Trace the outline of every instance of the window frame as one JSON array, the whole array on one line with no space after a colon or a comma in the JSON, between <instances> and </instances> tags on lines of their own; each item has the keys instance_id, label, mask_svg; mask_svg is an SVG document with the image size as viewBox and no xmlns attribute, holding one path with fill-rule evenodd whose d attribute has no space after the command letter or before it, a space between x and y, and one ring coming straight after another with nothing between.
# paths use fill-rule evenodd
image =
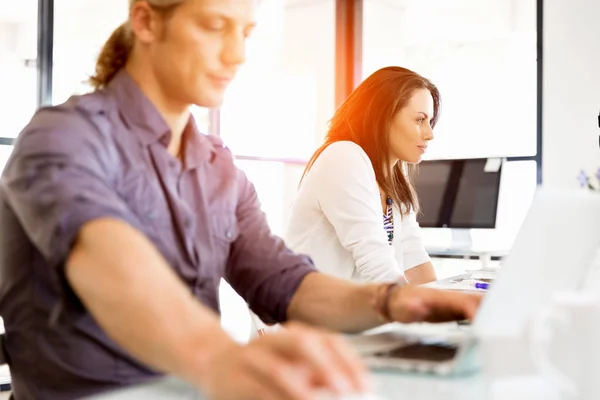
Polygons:
<instances>
[{"instance_id":1,"label":"window frame","mask_svg":"<svg viewBox=\"0 0 600 400\"><path fill-rule=\"evenodd\" d=\"M335 106L339 106L342 102L361 81L362 71L362 49L364 0L335 0L335 49ZM38 0L37 67L37 106L40 107L51 103L52 95L52 88L54 37L54 0ZM537 168L537 185L542 184L542 168L543 128L542 124L543 96L543 20L544 0L536 0L537 60L537 105L536 154L531 156L519 156L507 157L507 161L535 161ZM243 160L277 162L296 165L304 163L308 160L262 157L249 154L235 154L236 158ZM209 114L209 133L220 136L220 109L210 109ZM14 144L14 138L0 136L0 145L10 145Z\"/></svg>"},{"instance_id":2,"label":"window frame","mask_svg":"<svg viewBox=\"0 0 600 400\"><path fill-rule=\"evenodd\" d=\"M351 92L362 81L362 49L364 0L336 0L335 9L336 16L335 67L335 103L336 109ZM536 0L536 58L537 80L536 87L537 91L536 120L536 155L506 157L506 162L519 161L535 161L537 170L536 177L536 185L542 185L542 150L543 142L542 133L543 87L543 0ZM256 156L251 154L235 154L235 157L241 160L275 162L294 165L306 164L308 160L302 160L287 158L277 158ZM220 115L219 110L211 110L211 127L210 132L220 136Z\"/></svg>"},{"instance_id":3,"label":"window frame","mask_svg":"<svg viewBox=\"0 0 600 400\"><path fill-rule=\"evenodd\" d=\"M37 19L37 57L35 64L37 71L37 93L35 94L37 97L36 104L37 108L51 103L52 91L53 40L54 36L54 0L38 0ZM0 145L13 145L16 138L0 136Z\"/></svg>"}]
</instances>

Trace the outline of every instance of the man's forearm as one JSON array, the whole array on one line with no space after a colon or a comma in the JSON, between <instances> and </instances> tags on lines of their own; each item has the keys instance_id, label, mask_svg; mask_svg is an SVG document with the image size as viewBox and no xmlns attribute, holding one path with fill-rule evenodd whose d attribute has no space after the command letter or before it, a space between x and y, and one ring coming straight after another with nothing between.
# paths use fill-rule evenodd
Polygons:
<instances>
[{"instance_id":1,"label":"man's forearm","mask_svg":"<svg viewBox=\"0 0 600 400\"><path fill-rule=\"evenodd\" d=\"M201 373L211 353L234 343L222 330L217 317L208 309L204 307L192 296L155 248L141 233L121 221L109 219L103 219L88 223L81 230L66 265L67 277L74 290L105 332L130 353L157 370L177 375L188 380L199 382Z\"/></svg>"},{"instance_id":2,"label":"man's forearm","mask_svg":"<svg viewBox=\"0 0 600 400\"><path fill-rule=\"evenodd\" d=\"M305 277L292 299L288 311L288 319L300 321L338 331L350 333L362 331L380 325L385 322L377 313L372 303L375 297L377 289L380 285L373 284L361 285L319 273L311 273Z\"/></svg>"}]
</instances>

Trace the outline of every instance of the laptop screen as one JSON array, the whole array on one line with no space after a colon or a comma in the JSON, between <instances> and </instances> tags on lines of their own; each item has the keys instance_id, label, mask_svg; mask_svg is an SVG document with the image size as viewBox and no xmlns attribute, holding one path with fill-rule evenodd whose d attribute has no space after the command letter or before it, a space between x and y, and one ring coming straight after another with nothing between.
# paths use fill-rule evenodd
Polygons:
<instances>
[{"instance_id":1,"label":"laptop screen","mask_svg":"<svg viewBox=\"0 0 600 400\"><path fill-rule=\"evenodd\" d=\"M585 281L589 276L600 247L600 195L590 193L580 190L566 190L543 188L537 191L530 209L523 223L507 258L485 297L473 324L475 331L481 335L517 335L521 333L530 317L548 305L556 292L580 290Z\"/></svg>"}]
</instances>

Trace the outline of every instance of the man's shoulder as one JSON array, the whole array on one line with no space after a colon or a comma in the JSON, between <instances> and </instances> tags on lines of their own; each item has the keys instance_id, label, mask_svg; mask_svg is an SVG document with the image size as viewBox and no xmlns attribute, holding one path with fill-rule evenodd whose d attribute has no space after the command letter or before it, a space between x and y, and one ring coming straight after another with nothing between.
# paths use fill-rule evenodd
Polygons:
<instances>
[{"instance_id":1,"label":"man's shoulder","mask_svg":"<svg viewBox=\"0 0 600 400\"><path fill-rule=\"evenodd\" d=\"M29 144L31 136L35 136L35 140L44 142L48 139L55 140L60 138L59 142L66 142L70 140L81 141L82 139L100 136L110 136L110 125L107 116L114 106L114 102L109 95L103 92L93 92L87 94L73 96L63 103L56 105L42 107L37 111L18 137L16 147L18 148L20 144Z\"/></svg>"}]
</instances>

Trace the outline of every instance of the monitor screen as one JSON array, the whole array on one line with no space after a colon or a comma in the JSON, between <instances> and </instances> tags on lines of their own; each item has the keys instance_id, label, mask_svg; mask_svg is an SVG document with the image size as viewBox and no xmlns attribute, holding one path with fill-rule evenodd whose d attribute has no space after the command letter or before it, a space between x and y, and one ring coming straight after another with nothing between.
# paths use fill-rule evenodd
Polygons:
<instances>
[{"instance_id":1,"label":"monitor screen","mask_svg":"<svg viewBox=\"0 0 600 400\"><path fill-rule=\"evenodd\" d=\"M488 229L495 228L500 183L501 167L501 159L462 159L458 160L446 160L424 161L420 163L413 179L414 186L420 202L421 212L416 218L422 227L439 228Z\"/></svg>"}]
</instances>

